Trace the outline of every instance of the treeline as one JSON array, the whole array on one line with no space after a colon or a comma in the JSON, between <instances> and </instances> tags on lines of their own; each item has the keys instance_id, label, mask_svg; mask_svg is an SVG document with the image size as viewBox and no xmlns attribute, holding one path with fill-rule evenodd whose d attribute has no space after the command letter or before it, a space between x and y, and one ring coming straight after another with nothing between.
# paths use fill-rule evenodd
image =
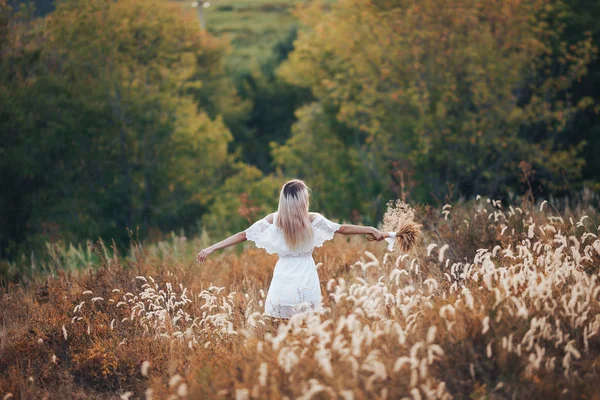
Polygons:
<instances>
[{"instance_id":1,"label":"treeline","mask_svg":"<svg viewBox=\"0 0 600 400\"><path fill-rule=\"evenodd\" d=\"M496 1L376 0L312 1L297 7L300 28L279 43L255 74L235 74L224 67L231 44L200 29L193 14L185 12L180 5L158 0L62 0L44 18L0 0L0 216L0 257L9 257L39 249L47 241L104 237L125 246L130 235L153 239L173 229L195 234L205 229L221 234L239 229L276 206L278 188L287 177L304 177L313 188L313 206L333 218L373 223L380 217L386 200L399 196L414 201L436 201L451 193L455 196L487 195L508 196L526 191L536 194L567 194L585 185L597 188L600 181L598 102L600 83L600 67L596 56L600 30L596 25L600 7L595 1Z\"/></svg>"}]
</instances>

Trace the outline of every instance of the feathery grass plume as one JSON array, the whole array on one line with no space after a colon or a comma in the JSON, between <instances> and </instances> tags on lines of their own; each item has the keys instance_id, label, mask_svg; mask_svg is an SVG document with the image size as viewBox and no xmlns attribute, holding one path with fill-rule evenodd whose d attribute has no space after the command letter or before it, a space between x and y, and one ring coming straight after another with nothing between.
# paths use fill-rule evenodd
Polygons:
<instances>
[{"instance_id":1,"label":"feathery grass plume","mask_svg":"<svg viewBox=\"0 0 600 400\"><path fill-rule=\"evenodd\" d=\"M421 233L421 225L414 222L415 213L413 207L399 199L395 201L391 200L387 203L387 209L383 217L383 230L386 232L396 232L396 241L399 245L399 249L403 252L408 252L414 247ZM368 236L369 241L375 240L374 236Z\"/></svg>"},{"instance_id":2,"label":"feathery grass plume","mask_svg":"<svg viewBox=\"0 0 600 400\"><path fill-rule=\"evenodd\" d=\"M150 362L146 360L145 362L144 360L141 366L141 372L142 376L147 377L148 375L149 368L150 366Z\"/></svg>"}]
</instances>

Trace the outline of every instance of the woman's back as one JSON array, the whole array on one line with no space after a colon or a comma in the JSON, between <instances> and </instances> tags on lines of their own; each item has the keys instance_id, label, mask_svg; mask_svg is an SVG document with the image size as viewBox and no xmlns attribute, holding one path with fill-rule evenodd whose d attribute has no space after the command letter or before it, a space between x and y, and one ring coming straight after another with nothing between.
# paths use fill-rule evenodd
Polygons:
<instances>
[{"instance_id":1,"label":"woman's back","mask_svg":"<svg viewBox=\"0 0 600 400\"><path fill-rule=\"evenodd\" d=\"M318 213L310 213L311 221L311 228L313 232L312 239L310 242L299 244L294 250L286 243L283 231L277 224L277 214L276 212L256 222L245 231L247 239L255 242L257 246L264 249L271 254L277 254L280 256L302 256L311 255L314 248L323 245L324 242L333 238L335 232L339 229L340 225L327 219Z\"/></svg>"},{"instance_id":2,"label":"woman's back","mask_svg":"<svg viewBox=\"0 0 600 400\"><path fill-rule=\"evenodd\" d=\"M321 306L321 296L319 280L312 254L314 248L320 246L326 241L333 238L335 232L339 229L340 225L328 220L319 213L310 213L312 234L310 242L300 243L294 250L286 242L283 231L277 224L277 212L256 222L245 231L247 239L255 242L256 246L264 249L271 254L279 254L279 259L274 270L272 279L265 302L265 313L275 318L288 318L301 311L308 309L319 310Z\"/></svg>"}]
</instances>

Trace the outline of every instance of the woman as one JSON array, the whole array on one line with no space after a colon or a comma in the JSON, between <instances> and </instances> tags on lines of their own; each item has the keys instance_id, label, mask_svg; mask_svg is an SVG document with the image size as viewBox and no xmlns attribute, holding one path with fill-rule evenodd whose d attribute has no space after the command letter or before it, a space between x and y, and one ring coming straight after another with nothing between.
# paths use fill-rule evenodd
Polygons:
<instances>
[{"instance_id":1,"label":"woman","mask_svg":"<svg viewBox=\"0 0 600 400\"><path fill-rule=\"evenodd\" d=\"M280 193L278 211L268 215L245 230L234 235L201 251L198 255L198 261L203 262L214 251L248 240L254 241L256 245L271 254L278 253L279 259L275 267L265 304L265 314L275 318L288 318L297 313L307 309L320 310L322 300L318 275L312 255L313 249L320 246L326 241L332 239L335 233L346 235L359 234L371 235L370 240L384 240L384 233L373 227L369 227L345 224L341 225L328 220L320 214L309 212L309 188L302 180L291 180L284 184Z\"/></svg>"}]
</instances>

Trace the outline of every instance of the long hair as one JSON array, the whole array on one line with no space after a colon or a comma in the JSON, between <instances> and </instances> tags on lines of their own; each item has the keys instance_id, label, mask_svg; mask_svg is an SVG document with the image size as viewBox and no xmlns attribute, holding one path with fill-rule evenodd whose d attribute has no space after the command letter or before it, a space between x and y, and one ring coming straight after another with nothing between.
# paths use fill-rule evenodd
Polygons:
<instances>
[{"instance_id":1,"label":"long hair","mask_svg":"<svg viewBox=\"0 0 600 400\"><path fill-rule=\"evenodd\" d=\"M313 234L309 212L309 188L303 181L295 179L285 183L281 189L278 210L276 220L276 225L282 229L286 244L292 249L296 249L312 241Z\"/></svg>"}]
</instances>

